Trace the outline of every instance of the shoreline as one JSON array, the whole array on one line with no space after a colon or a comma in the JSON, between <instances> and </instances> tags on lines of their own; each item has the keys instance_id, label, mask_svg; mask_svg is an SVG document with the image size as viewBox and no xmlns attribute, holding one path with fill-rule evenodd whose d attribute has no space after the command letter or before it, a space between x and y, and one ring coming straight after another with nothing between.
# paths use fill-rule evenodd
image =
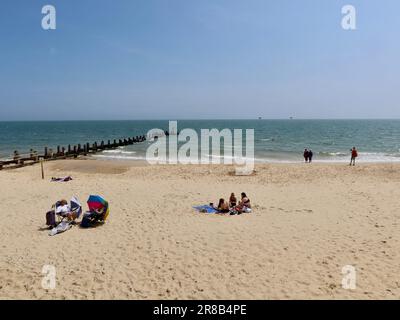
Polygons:
<instances>
[{"instance_id":1,"label":"shoreline","mask_svg":"<svg viewBox=\"0 0 400 320\"><path fill-rule=\"evenodd\" d=\"M307 164L311 165L316 164L325 164L329 165L342 164L350 164L350 155L348 159L338 160L313 160L312 163L305 163L304 160L275 160L255 160L255 165L280 164L294 164L292 165L301 164ZM132 162L145 163L151 165L144 159L131 159L127 157L122 157L118 158L116 157L112 157L95 155L93 156L88 156L86 160L112 161L116 161L127 162L127 163ZM382 164L400 164L400 158L395 161L386 160L378 161L366 160L358 159L355 165ZM198 164L194 164L195 166L200 165L214 165L212 164L204 164L200 163ZM173 165L175 164L170 164L159 164L162 165ZM187 165L185 164L177 163L180 165ZM221 163L216 165L226 165ZM230 164L226 164L227 166L232 165Z\"/></svg>"},{"instance_id":2,"label":"shoreline","mask_svg":"<svg viewBox=\"0 0 400 320\"><path fill-rule=\"evenodd\" d=\"M192 168L200 167L223 168L240 168L240 165L219 163L221 164L206 163L194 164L183 164L179 163L175 164L152 164L142 159L132 159L108 157L99 157L96 155L81 156L75 159L71 158L67 159L53 159L49 161L44 161L44 168L49 167L53 170L63 171L68 169L83 173L87 172L94 173L103 173L107 171L124 173L133 167L160 167L165 168L170 166L174 168L178 166ZM306 163L300 160L298 161L278 161L260 162L256 161L254 164L254 169L268 167L273 166L293 168L300 167L321 167L325 166L346 167L350 167L349 160L344 161L315 160L311 163ZM375 166L379 167L394 166L400 166L400 158L399 161L375 161L377 162L360 161L356 162L356 167ZM5 167L0 172L5 171L17 171L27 167L40 167L40 163L33 163L18 167ZM95 170L101 170L98 172Z\"/></svg>"},{"instance_id":3,"label":"shoreline","mask_svg":"<svg viewBox=\"0 0 400 320\"><path fill-rule=\"evenodd\" d=\"M98 155L89 155L85 156L80 156L76 159L69 158L69 159L62 158L58 159L53 159L45 162L75 161L80 160L91 160L95 161L120 162L142 164L146 164L151 165L148 161L142 158L138 159L134 159L127 157L114 157ZM349 159L337 160L321 160L317 159L312 161L312 163L305 163L304 160L274 160L256 159L254 162L255 165L266 165L271 164L275 165L284 164L290 165L307 164L311 165L316 164L337 165L344 164L348 164L350 161L350 156ZM382 164L400 164L400 158L397 160L368 160L358 159L355 165ZM200 165L215 165L210 163L199 163L197 164L192 164L195 166ZM5 158L0 161L5 161L12 160L11 158ZM9 170L14 170L22 167L16 167L14 168L6 168ZM221 164L214 164L217 165L226 165L228 166L232 164L219 163ZM161 165L177 165L173 164L165 163L167 164L158 164ZM39 163L28 164L31 165L38 165ZM177 163L180 165L189 165L187 164Z\"/></svg>"}]
</instances>

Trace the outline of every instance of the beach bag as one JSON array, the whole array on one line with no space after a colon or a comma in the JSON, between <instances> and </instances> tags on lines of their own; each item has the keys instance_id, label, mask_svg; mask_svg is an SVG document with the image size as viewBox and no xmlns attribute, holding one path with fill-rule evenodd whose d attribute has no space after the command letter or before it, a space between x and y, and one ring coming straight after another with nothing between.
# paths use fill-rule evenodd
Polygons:
<instances>
[{"instance_id":1,"label":"beach bag","mask_svg":"<svg viewBox=\"0 0 400 320\"><path fill-rule=\"evenodd\" d=\"M87 228L91 227L91 220L89 216L85 215L84 215L81 222L80 226L83 228Z\"/></svg>"},{"instance_id":2,"label":"beach bag","mask_svg":"<svg viewBox=\"0 0 400 320\"><path fill-rule=\"evenodd\" d=\"M55 226L56 224L56 222L55 211L53 210L46 212L46 225L51 226Z\"/></svg>"},{"instance_id":3,"label":"beach bag","mask_svg":"<svg viewBox=\"0 0 400 320\"><path fill-rule=\"evenodd\" d=\"M80 226L83 228L88 228L93 227L94 217L95 219L95 214L92 212L88 212L86 213L85 213L82 219Z\"/></svg>"}]
</instances>

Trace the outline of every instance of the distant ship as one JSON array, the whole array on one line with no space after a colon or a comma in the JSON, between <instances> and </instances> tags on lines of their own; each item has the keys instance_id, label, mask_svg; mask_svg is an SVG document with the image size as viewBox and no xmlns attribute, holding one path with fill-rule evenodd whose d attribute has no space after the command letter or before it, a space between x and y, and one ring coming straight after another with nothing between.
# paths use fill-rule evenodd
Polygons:
<instances>
[{"instance_id":1,"label":"distant ship","mask_svg":"<svg viewBox=\"0 0 400 320\"><path fill-rule=\"evenodd\" d=\"M263 117L258 117L259 120L263 119L261 118Z\"/></svg>"},{"instance_id":2,"label":"distant ship","mask_svg":"<svg viewBox=\"0 0 400 320\"><path fill-rule=\"evenodd\" d=\"M288 119L293 120L293 117L292 116Z\"/></svg>"}]
</instances>

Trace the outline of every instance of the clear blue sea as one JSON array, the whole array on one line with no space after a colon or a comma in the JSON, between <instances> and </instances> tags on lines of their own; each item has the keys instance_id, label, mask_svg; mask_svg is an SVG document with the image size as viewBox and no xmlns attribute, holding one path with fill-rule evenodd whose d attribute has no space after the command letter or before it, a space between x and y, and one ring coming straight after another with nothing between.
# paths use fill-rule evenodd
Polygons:
<instances>
[{"instance_id":1,"label":"clear blue sea","mask_svg":"<svg viewBox=\"0 0 400 320\"><path fill-rule=\"evenodd\" d=\"M179 120L177 129L192 128L199 132L200 129L255 129L255 156L257 162L298 162L303 161L302 154L304 148L311 148L314 153L314 161L319 162L325 161L334 162L349 161L349 149L354 146L359 149L359 162L385 162L400 161L400 120ZM168 129L168 121L137 120L139 121L77 121L55 122L0 122L0 158L9 158L13 151L17 150L21 153L28 153L31 147L42 153L45 146L56 149L57 145L64 146L104 140L125 138L145 134L152 128ZM145 142L140 144L107 151L95 157L106 159L124 159L137 160L144 159L149 142Z\"/></svg>"}]
</instances>

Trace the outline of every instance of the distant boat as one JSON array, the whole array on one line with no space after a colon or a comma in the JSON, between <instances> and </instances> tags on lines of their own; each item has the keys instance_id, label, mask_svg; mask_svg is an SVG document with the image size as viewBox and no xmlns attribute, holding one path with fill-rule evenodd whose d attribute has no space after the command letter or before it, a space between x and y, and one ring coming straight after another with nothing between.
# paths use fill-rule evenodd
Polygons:
<instances>
[{"instance_id":1,"label":"distant boat","mask_svg":"<svg viewBox=\"0 0 400 320\"><path fill-rule=\"evenodd\" d=\"M258 117L259 120L263 119L261 118L263 117Z\"/></svg>"},{"instance_id":2,"label":"distant boat","mask_svg":"<svg viewBox=\"0 0 400 320\"><path fill-rule=\"evenodd\" d=\"M293 117L292 116L288 119L293 120Z\"/></svg>"}]
</instances>

